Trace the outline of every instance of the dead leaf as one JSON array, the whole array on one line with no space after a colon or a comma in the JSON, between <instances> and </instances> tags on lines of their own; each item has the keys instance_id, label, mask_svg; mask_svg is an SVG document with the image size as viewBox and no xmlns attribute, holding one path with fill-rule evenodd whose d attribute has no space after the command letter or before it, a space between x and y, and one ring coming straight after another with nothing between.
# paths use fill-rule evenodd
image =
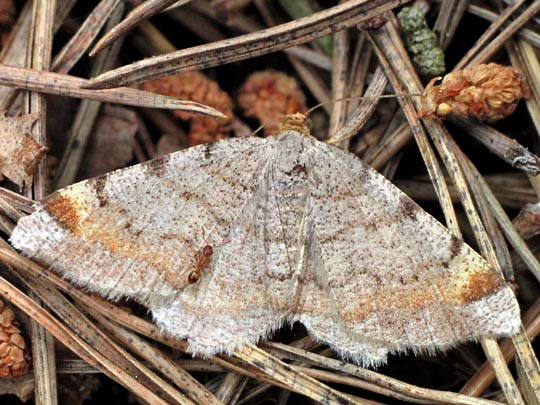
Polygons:
<instances>
[{"instance_id":1,"label":"dead leaf","mask_svg":"<svg viewBox=\"0 0 540 405\"><path fill-rule=\"evenodd\" d=\"M28 114L15 117L9 117L0 112L0 173L21 187L25 184L31 184L33 175L38 164L47 149L34 140L31 134L31 129L38 117L34 114Z\"/></svg>"}]
</instances>

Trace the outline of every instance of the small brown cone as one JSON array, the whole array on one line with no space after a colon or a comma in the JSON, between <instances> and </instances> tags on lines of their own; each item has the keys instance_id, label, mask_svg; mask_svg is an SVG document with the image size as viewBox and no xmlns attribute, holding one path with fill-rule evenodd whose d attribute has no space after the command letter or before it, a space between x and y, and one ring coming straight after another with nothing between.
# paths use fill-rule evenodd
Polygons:
<instances>
[{"instance_id":1,"label":"small brown cone","mask_svg":"<svg viewBox=\"0 0 540 405\"><path fill-rule=\"evenodd\" d=\"M15 318L15 314L12 308L5 305L0 299L0 378L14 378L26 375L30 367L27 358L28 354L24 338L22 337L21 332L17 325Z\"/></svg>"},{"instance_id":2,"label":"small brown cone","mask_svg":"<svg viewBox=\"0 0 540 405\"><path fill-rule=\"evenodd\" d=\"M499 65L495 63L489 63L454 71L445 76L439 85L434 84L439 78L434 78L428 85L424 94L422 110L419 114L424 117L436 116L444 117L450 114L466 117L474 117L484 121L494 122L508 116L513 113L520 99L530 97L530 88L522 76L513 67Z\"/></svg>"},{"instance_id":3,"label":"small brown cone","mask_svg":"<svg viewBox=\"0 0 540 405\"><path fill-rule=\"evenodd\" d=\"M233 114L232 109L233 108L232 101L228 94L222 90L216 82L207 78L203 73L196 71L192 71L143 83L142 88L147 91L178 98L198 102L213 107L227 115L227 119L217 119L183 111L173 111L177 117L190 122L189 140L190 146L195 146L199 144L210 142L228 137Z\"/></svg>"},{"instance_id":4,"label":"small brown cone","mask_svg":"<svg viewBox=\"0 0 540 405\"><path fill-rule=\"evenodd\" d=\"M264 131L266 135L275 134L279 127L281 120L284 116L306 111L305 97L296 79L284 73L270 70L256 72L249 76L242 86L238 98L238 103L244 110L245 115L249 117L255 117L265 126Z\"/></svg>"}]
</instances>

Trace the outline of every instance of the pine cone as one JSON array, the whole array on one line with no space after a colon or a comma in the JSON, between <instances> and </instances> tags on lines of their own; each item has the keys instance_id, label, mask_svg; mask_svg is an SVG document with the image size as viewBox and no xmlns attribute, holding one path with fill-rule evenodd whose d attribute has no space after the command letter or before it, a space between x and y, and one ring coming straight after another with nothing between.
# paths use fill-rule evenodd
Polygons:
<instances>
[{"instance_id":1,"label":"pine cone","mask_svg":"<svg viewBox=\"0 0 540 405\"><path fill-rule=\"evenodd\" d=\"M233 108L232 101L228 94L222 90L216 82L209 79L202 73L197 71L192 71L147 82L142 85L144 90L182 99L198 102L213 107L227 115L227 119L217 119L183 111L173 111L176 116L190 123L189 142L191 146L214 141L220 139L226 138L229 133L233 115L232 108Z\"/></svg>"},{"instance_id":2,"label":"pine cone","mask_svg":"<svg viewBox=\"0 0 540 405\"><path fill-rule=\"evenodd\" d=\"M238 103L244 110L245 115L249 117L256 117L265 127L264 131L266 135L275 134L278 129L280 120L283 116L306 111L305 98L296 79L284 73L270 70L252 73L242 86L238 98Z\"/></svg>"},{"instance_id":3,"label":"pine cone","mask_svg":"<svg viewBox=\"0 0 540 405\"><path fill-rule=\"evenodd\" d=\"M15 378L27 374L29 367L27 356L26 344L19 328L16 326L15 315L12 309L6 305L0 300L0 378Z\"/></svg>"},{"instance_id":4,"label":"pine cone","mask_svg":"<svg viewBox=\"0 0 540 405\"><path fill-rule=\"evenodd\" d=\"M435 116L444 117L450 114L467 117L475 117L483 121L493 122L512 114L521 98L528 98L530 94L530 89L524 78L512 67L499 65L495 63L489 63L454 71L446 75L438 86L434 84L440 77L432 79L426 88L423 99L423 106L419 116L426 117Z\"/></svg>"}]
</instances>

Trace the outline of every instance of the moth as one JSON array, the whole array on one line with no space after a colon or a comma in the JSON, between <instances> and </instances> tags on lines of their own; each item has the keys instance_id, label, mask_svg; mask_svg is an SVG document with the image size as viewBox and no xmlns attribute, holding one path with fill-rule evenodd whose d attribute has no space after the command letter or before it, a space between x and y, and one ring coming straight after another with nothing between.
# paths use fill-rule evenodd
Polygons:
<instances>
[{"instance_id":1,"label":"moth","mask_svg":"<svg viewBox=\"0 0 540 405\"><path fill-rule=\"evenodd\" d=\"M392 184L352 154L311 137L301 114L287 118L277 137L229 139L194 147L61 189L38 203L35 212L19 221L10 242L25 255L49 266L76 284L112 300L128 296L147 306L164 333L188 341L190 353L206 356L234 350L263 339L285 323L302 322L314 338L328 344L342 356L367 366L383 363L390 352L435 352L482 336L501 337L517 333L521 321L515 296L504 280L486 261ZM214 248L196 282L190 282L190 274L197 269L192 253L206 244ZM211 230L206 241L201 238L201 229Z\"/></svg>"}]
</instances>

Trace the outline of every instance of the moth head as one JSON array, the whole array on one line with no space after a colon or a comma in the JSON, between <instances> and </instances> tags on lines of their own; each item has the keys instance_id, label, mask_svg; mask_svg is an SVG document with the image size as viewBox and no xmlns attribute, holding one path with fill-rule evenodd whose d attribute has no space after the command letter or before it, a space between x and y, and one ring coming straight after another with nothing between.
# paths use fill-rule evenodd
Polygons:
<instances>
[{"instance_id":1,"label":"moth head","mask_svg":"<svg viewBox=\"0 0 540 405\"><path fill-rule=\"evenodd\" d=\"M307 120L307 115L302 113L298 112L294 114L285 115L282 119L279 125L279 133L289 131L294 131L306 136L310 136L311 132L306 124Z\"/></svg>"}]
</instances>

